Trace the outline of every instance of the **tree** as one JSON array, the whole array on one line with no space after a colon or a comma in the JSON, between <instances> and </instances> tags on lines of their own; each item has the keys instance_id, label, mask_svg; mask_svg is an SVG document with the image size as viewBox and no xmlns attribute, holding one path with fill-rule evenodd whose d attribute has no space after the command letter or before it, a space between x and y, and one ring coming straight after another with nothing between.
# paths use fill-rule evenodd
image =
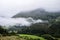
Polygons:
<instances>
[{"instance_id":1,"label":"tree","mask_svg":"<svg viewBox=\"0 0 60 40\"><path fill-rule=\"evenodd\" d=\"M48 33L56 37L60 37L60 22L57 18L53 23L48 29Z\"/></svg>"},{"instance_id":2,"label":"tree","mask_svg":"<svg viewBox=\"0 0 60 40\"><path fill-rule=\"evenodd\" d=\"M2 34L4 36L8 35L8 33L7 29L4 29L1 25L0 28L0 34Z\"/></svg>"}]
</instances>

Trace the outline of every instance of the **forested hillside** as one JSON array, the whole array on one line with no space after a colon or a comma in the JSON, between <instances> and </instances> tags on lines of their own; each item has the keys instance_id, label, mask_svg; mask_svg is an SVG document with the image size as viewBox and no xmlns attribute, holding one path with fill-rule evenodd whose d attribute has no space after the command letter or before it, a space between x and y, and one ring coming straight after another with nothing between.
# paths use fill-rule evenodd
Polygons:
<instances>
[{"instance_id":1,"label":"forested hillside","mask_svg":"<svg viewBox=\"0 0 60 40\"><path fill-rule=\"evenodd\" d=\"M51 12L45 11L45 10L41 8L41 9L32 10L32 11L21 12L13 16L13 18L24 17L31 17L35 19L39 19L48 20L54 19L60 16L60 12Z\"/></svg>"}]
</instances>

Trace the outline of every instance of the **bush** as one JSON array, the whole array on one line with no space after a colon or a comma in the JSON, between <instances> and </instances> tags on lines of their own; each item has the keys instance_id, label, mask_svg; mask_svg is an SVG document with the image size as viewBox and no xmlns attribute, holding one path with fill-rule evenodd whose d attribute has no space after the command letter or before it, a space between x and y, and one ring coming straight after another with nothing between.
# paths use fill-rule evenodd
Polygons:
<instances>
[{"instance_id":1,"label":"bush","mask_svg":"<svg viewBox=\"0 0 60 40\"><path fill-rule=\"evenodd\" d=\"M52 35L46 34L40 36L42 36L42 37L48 40L58 40L56 38L51 36Z\"/></svg>"},{"instance_id":2,"label":"bush","mask_svg":"<svg viewBox=\"0 0 60 40\"><path fill-rule=\"evenodd\" d=\"M0 38L2 36L0 33Z\"/></svg>"}]
</instances>

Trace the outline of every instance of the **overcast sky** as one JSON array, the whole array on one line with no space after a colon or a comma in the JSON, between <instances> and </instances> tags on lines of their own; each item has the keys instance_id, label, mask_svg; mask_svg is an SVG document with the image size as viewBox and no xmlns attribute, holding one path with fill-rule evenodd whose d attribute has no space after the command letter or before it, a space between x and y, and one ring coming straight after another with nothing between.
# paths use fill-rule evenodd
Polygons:
<instances>
[{"instance_id":1,"label":"overcast sky","mask_svg":"<svg viewBox=\"0 0 60 40\"><path fill-rule=\"evenodd\" d=\"M60 0L0 0L0 16L10 17L21 11L25 11L32 10L39 8L43 8L49 11L60 11Z\"/></svg>"}]
</instances>

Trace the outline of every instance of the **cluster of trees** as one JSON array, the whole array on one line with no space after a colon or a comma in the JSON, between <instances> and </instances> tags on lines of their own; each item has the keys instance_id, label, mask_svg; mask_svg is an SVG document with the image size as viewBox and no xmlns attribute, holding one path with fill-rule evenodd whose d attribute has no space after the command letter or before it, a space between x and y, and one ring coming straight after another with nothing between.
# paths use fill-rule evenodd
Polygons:
<instances>
[{"instance_id":1,"label":"cluster of trees","mask_svg":"<svg viewBox=\"0 0 60 40\"><path fill-rule=\"evenodd\" d=\"M35 19L39 19L48 20L55 19L60 16L60 12L59 11L57 12L51 12L45 11L45 10L41 8L42 9L38 9L30 11L25 12L21 12L13 16L13 18L17 18L20 17L18 18L23 17L28 17L26 18L31 17Z\"/></svg>"},{"instance_id":2,"label":"cluster of trees","mask_svg":"<svg viewBox=\"0 0 60 40\"><path fill-rule=\"evenodd\" d=\"M40 36L46 34L52 35L52 36L56 37L60 37L60 17L56 19L52 22L50 23L41 23L33 24L33 25L28 27L24 26L23 27L17 26L11 27L13 28L5 29L1 27L3 26L0 26L0 34L17 34L15 33L19 34L23 33L24 34L32 34Z\"/></svg>"},{"instance_id":3,"label":"cluster of trees","mask_svg":"<svg viewBox=\"0 0 60 40\"><path fill-rule=\"evenodd\" d=\"M54 21L51 25L48 30L48 34L49 34L55 37L60 37L60 17Z\"/></svg>"},{"instance_id":4,"label":"cluster of trees","mask_svg":"<svg viewBox=\"0 0 60 40\"><path fill-rule=\"evenodd\" d=\"M46 23L35 23L37 24L33 24L32 26L27 27L25 26L24 28L20 28L22 29L17 32L19 33L25 33L23 34L27 33L25 34L31 34L40 35L45 34L48 28L48 24Z\"/></svg>"}]
</instances>

